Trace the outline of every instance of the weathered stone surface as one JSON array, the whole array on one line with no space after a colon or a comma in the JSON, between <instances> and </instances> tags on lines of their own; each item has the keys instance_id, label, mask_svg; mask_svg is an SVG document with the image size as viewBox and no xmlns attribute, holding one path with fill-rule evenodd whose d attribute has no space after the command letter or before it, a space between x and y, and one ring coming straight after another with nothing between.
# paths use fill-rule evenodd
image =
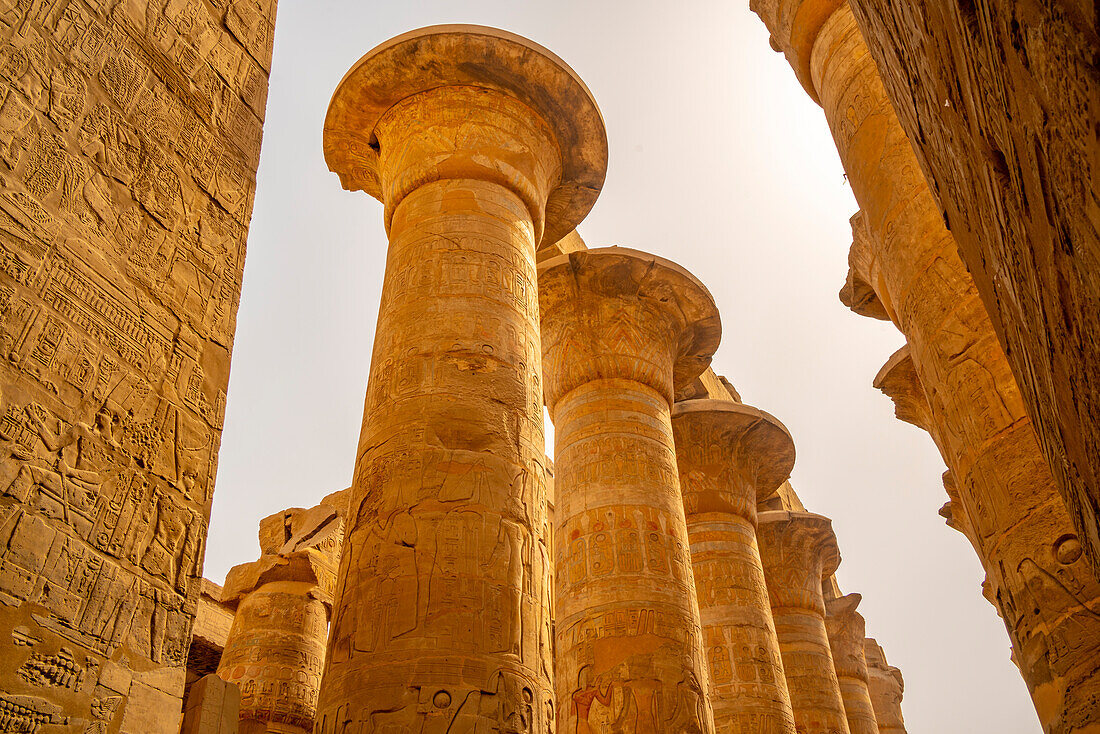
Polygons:
<instances>
[{"instance_id":1,"label":"weathered stone surface","mask_svg":"<svg viewBox=\"0 0 1100 734\"><path fill-rule=\"evenodd\" d=\"M851 734L880 734L869 688L867 663L865 655L865 620L856 610L862 598L860 594L832 595L826 590L826 626L845 711Z\"/></svg>"},{"instance_id":2,"label":"weathered stone surface","mask_svg":"<svg viewBox=\"0 0 1100 734\"><path fill-rule=\"evenodd\" d=\"M313 729L337 569L344 538L344 514L325 504L308 509L293 508L270 516L260 521L259 539L263 554L258 561L233 567L227 575L222 601L236 611L218 666L218 676L240 688L240 734L263 734L268 731L289 734L309 734Z\"/></svg>"},{"instance_id":3,"label":"weathered stone surface","mask_svg":"<svg viewBox=\"0 0 1100 734\"><path fill-rule=\"evenodd\" d=\"M554 708L539 323L535 249L563 238L583 219L602 185L608 151L601 116L587 89L572 70L546 49L506 32L471 25L427 28L397 37L368 53L343 79L331 103L325 127L325 158L347 189L362 189L383 200L390 243L350 505L349 523L318 711L317 732L548 729Z\"/></svg>"},{"instance_id":4,"label":"weathered stone surface","mask_svg":"<svg viewBox=\"0 0 1100 734\"><path fill-rule=\"evenodd\" d=\"M179 734L239 734L240 692L236 684L226 682L213 673L201 678L190 687L185 703L183 721Z\"/></svg>"},{"instance_id":5,"label":"weathered stone surface","mask_svg":"<svg viewBox=\"0 0 1100 734\"><path fill-rule=\"evenodd\" d=\"M829 518L806 512L769 511L759 514L757 533L772 612L797 729L800 734L849 734L849 729L825 623L825 606L821 583L835 572L841 560Z\"/></svg>"},{"instance_id":6,"label":"weathered stone surface","mask_svg":"<svg viewBox=\"0 0 1100 734\"><path fill-rule=\"evenodd\" d=\"M0 702L9 731L48 725L50 732L177 733L215 471L262 125L275 0L78 2L14 0L0 3L0 538ZM96 681L111 665L129 671L111 687Z\"/></svg>"},{"instance_id":7,"label":"weathered stone surface","mask_svg":"<svg viewBox=\"0 0 1100 734\"><path fill-rule=\"evenodd\" d=\"M864 642L865 659L867 664L869 692L880 734L906 734L901 708L904 689L904 681L900 670L888 664L883 650L874 638L866 638Z\"/></svg>"},{"instance_id":8,"label":"weathered stone surface","mask_svg":"<svg viewBox=\"0 0 1100 734\"><path fill-rule=\"evenodd\" d=\"M792 471L795 453L793 441L782 423L760 410L728 400L698 399L676 403L672 416L680 483L683 493L691 555L710 676L710 694L717 732L732 734L755 731L776 734L794 734L795 724L756 537L757 501L772 494Z\"/></svg>"},{"instance_id":9,"label":"weathered stone surface","mask_svg":"<svg viewBox=\"0 0 1100 734\"><path fill-rule=\"evenodd\" d=\"M1054 471L1080 537L1100 569L1100 308L1100 156L1100 76L1096 62L1100 41L1095 3L1078 0L1003 3L980 0L954 5L903 0L853 0L852 8L903 128L918 144L913 148L1005 349L1047 459Z\"/></svg>"},{"instance_id":10,"label":"weathered stone surface","mask_svg":"<svg viewBox=\"0 0 1100 734\"><path fill-rule=\"evenodd\" d=\"M1100 654L1100 588L1082 556L1082 547L1024 409L1024 402L984 306L923 177L912 148L892 108L847 2L807 0L795 3L760 2L758 8L774 39L821 103L865 222L867 237L856 231L856 252L850 260L860 283L867 284L907 339L912 366L927 399L926 407L913 408L914 389L905 387L899 411L906 419L931 420L930 431L952 473L959 502L950 510L956 525L973 529L971 539L987 572L988 598L994 600L1008 628L1020 667L1046 732L1073 732L1095 719L1100 691L1100 670L1093 664ZM904 364L900 361L880 374L880 384L895 394Z\"/></svg>"},{"instance_id":11,"label":"weathered stone surface","mask_svg":"<svg viewBox=\"0 0 1100 734\"><path fill-rule=\"evenodd\" d=\"M555 426L556 508L555 666L559 732L713 732L707 676L670 415L674 393L691 384L706 367L720 339L720 324L714 302L706 288L682 268L660 258L624 248L601 248L555 257L539 265L538 282L542 322L546 402Z\"/></svg>"}]
</instances>

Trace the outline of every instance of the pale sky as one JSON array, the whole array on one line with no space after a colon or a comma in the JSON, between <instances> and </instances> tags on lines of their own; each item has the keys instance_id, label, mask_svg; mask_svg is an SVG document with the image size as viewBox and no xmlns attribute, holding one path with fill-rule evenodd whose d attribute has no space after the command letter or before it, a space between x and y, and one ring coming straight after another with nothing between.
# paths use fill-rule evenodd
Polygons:
<instances>
[{"instance_id":1,"label":"pale sky","mask_svg":"<svg viewBox=\"0 0 1100 734\"><path fill-rule=\"evenodd\" d=\"M832 517L844 560L837 575L844 592L860 591L868 629L905 676L904 714L910 734L1036 734L1040 729L1022 680L1012 663L1004 625L979 591L983 573L969 543L936 514L947 499L940 478L945 467L926 433L894 419L892 403L871 386L877 370L904 341L892 325L855 315L839 303L851 237L848 220L856 209L821 111L805 94L783 57L769 50L767 31L744 0L628 1L522 0L366 2L351 0L283 0L279 6L270 93L204 575L221 584L229 567L258 557L257 521L287 507L308 507L351 481L386 252L381 205L364 194L344 192L323 161L321 135L328 100L345 71L371 47L401 32L438 23L477 23L514 31L549 48L573 67L591 89L605 116L611 165L601 197L579 230L589 246L622 245L657 254L683 265L708 285L720 308L725 332L713 366L736 386L745 402L776 415L793 434L799 455L791 481L810 510Z\"/></svg>"}]
</instances>

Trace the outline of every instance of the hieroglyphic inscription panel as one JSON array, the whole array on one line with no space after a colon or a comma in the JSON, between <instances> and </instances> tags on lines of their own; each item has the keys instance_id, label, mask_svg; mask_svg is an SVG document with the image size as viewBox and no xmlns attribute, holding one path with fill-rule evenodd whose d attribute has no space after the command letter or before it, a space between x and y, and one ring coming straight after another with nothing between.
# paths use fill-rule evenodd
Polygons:
<instances>
[{"instance_id":1,"label":"hieroglyphic inscription panel","mask_svg":"<svg viewBox=\"0 0 1100 734\"><path fill-rule=\"evenodd\" d=\"M276 0L4 0L0 2L0 700L11 731L131 732L176 731L210 506L266 95Z\"/></svg>"}]
</instances>

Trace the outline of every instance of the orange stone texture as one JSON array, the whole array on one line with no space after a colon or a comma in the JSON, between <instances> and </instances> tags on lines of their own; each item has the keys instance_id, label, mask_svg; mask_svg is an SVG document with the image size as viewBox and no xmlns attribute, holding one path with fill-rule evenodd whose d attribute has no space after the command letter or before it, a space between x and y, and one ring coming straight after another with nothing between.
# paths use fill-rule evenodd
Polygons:
<instances>
[{"instance_id":1,"label":"orange stone texture","mask_svg":"<svg viewBox=\"0 0 1100 734\"><path fill-rule=\"evenodd\" d=\"M586 215L603 182L607 150L602 118L587 88L559 58L524 38L476 26L439 26L398 36L365 55L342 80L329 107L324 136L326 160L348 189L365 191L384 202L389 247L326 664L319 697L316 731L325 734L365 731L547 731L555 714L549 584L539 311L535 267L537 246L561 240Z\"/></svg>"},{"instance_id":2,"label":"orange stone texture","mask_svg":"<svg viewBox=\"0 0 1100 734\"><path fill-rule=\"evenodd\" d=\"M835 668L848 723L851 734L880 734L869 688L867 663L865 655L865 620L856 609L862 598L858 593L826 599L826 625Z\"/></svg>"},{"instance_id":3,"label":"orange stone texture","mask_svg":"<svg viewBox=\"0 0 1100 734\"><path fill-rule=\"evenodd\" d=\"M904 680L900 670L888 664L883 650L874 638L865 638L864 643L865 658L867 669L869 694L880 734L906 734L901 708L904 690Z\"/></svg>"},{"instance_id":4,"label":"orange stone texture","mask_svg":"<svg viewBox=\"0 0 1100 734\"><path fill-rule=\"evenodd\" d=\"M847 1L807 0L793 3L761 2L753 4L772 33L773 45L784 51L807 91L821 104L863 216L856 219L850 275L841 298L858 312L889 317L907 338L913 374L921 385L904 390L907 396L924 395L927 403L920 411L950 470L957 489L956 522L966 529L987 572L988 596L995 603L1008 628L1018 663L1046 732L1081 731L1097 718L1100 672L1095 663L1100 653L1100 588L1083 555L1083 548L1025 411L1023 399L989 317L895 113Z\"/></svg>"},{"instance_id":5,"label":"orange stone texture","mask_svg":"<svg viewBox=\"0 0 1100 734\"><path fill-rule=\"evenodd\" d=\"M1022 2L913 3L908 0L854 0L851 5L902 125L911 140L921 141L914 151L968 267L1020 385L1028 411L1086 550L1100 570L1100 307L1100 76L1095 68L1100 36L1095 3L1085 0Z\"/></svg>"},{"instance_id":6,"label":"orange stone texture","mask_svg":"<svg viewBox=\"0 0 1100 734\"><path fill-rule=\"evenodd\" d=\"M103 2L9 0L0 3L0 713L0 729L7 732L177 734L181 722L188 645L201 591L201 576L263 122L273 37L275 0L135 0Z\"/></svg>"},{"instance_id":7,"label":"orange stone texture","mask_svg":"<svg viewBox=\"0 0 1100 734\"><path fill-rule=\"evenodd\" d=\"M236 610L221 656L217 675L240 688L240 734L308 734L312 732L340 551L344 540L343 521L336 509L323 504L308 510L291 509L266 518L260 524L261 557L257 561L233 567L227 577L221 599Z\"/></svg>"},{"instance_id":8,"label":"orange stone texture","mask_svg":"<svg viewBox=\"0 0 1100 734\"><path fill-rule=\"evenodd\" d=\"M795 724L756 536L757 502L770 496L789 475L796 457L792 438L781 423L763 411L727 400L695 399L677 403L672 416L681 488L683 493L691 555L710 676L710 695L718 733L767 732L774 734L795 734Z\"/></svg>"},{"instance_id":9,"label":"orange stone texture","mask_svg":"<svg viewBox=\"0 0 1100 734\"><path fill-rule=\"evenodd\" d=\"M830 519L812 513L780 511L761 512L758 517L758 539L772 611L797 730L801 734L849 734L848 725L825 622L825 605L821 582L835 572L841 561Z\"/></svg>"},{"instance_id":10,"label":"orange stone texture","mask_svg":"<svg viewBox=\"0 0 1100 734\"><path fill-rule=\"evenodd\" d=\"M677 389L687 387L707 367L720 339L719 317L711 295L699 281L674 263L626 248L601 248L562 255L542 262L538 274L546 400L555 427L556 679L559 732L600 733L618 731L646 734L662 732L714 732L707 673L671 419L671 409Z\"/></svg>"}]
</instances>

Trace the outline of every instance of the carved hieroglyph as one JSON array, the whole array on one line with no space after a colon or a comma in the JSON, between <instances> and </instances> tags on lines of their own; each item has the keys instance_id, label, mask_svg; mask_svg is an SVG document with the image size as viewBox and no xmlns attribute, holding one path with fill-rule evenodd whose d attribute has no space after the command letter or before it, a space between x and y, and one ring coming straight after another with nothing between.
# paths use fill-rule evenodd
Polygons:
<instances>
[{"instance_id":1,"label":"carved hieroglyph","mask_svg":"<svg viewBox=\"0 0 1100 734\"><path fill-rule=\"evenodd\" d=\"M335 508L323 504L307 510L289 509L260 521L261 559L232 568L227 577L222 600L236 611L219 664L218 676L240 688L240 734L263 734L271 730L287 734L309 734L313 727L338 564L344 537L343 520Z\"/></svg>"},{"instance_id":2,"label":"carved hieroglyph","mask_svg":"<svg viewBox=\"0 0 1100 734\"><path fill-rule=\"evenodd\" d=\"M535 267L536 247L562 238L586 215L602 184L607 151L602 119L588 89L560 59L532 42L492 28L443 26L410 32L370 51L343 79L330 106L325 128L325 157L346 188L363 190L383 200L390 242L326 665L318 708L318 731L546 731L554 714L539 313Z\"/></svg>"},{"instance_id":3,"label":"carved hieroglyph","mask_svg":"<svg viewBox=\"0 0 1100 734\"><path fill-rule=\"evenodd\" d=\"M988 575L989 596L1006 622L1020 667L1045 730L1053 734L1078 730L1100 714L1100 589L1083 556L1082 547L1024 409L1024 402L986 311L897 118L847 3L834 0L804 0L792 3L764 0L754 4L806 87L821 103L863 216L854 221L853 271L841 295L863 312L879 310L868 303L869 292L907 338L914 374L922 386L903 389L904 396L926 395L926 406L915 408L908 400L905 414L930 418L927 426L953 475L958 501L952 520L969 532ZM898 382L879 375L884 385Z\"/></svg>"},{"instance_id":4,"label":"carved hieroglyph","mask_svg":"<svg viewBox=\"0 0 1100 734\"><path fill-rule=\"evenodd\" d=\"M123 2L48 0L0 1L0 708L7 731L93 732L176 733L216 464L267 85L275 0L130 0Z\"/></svg>"},{"instance_id":5,"label":"carved hieroglyph","mask_svg":"<svg viewBox=\"0 0 1100 734\"><path fill-rule=\"evenodd\" d=\"M771 495L790 474L795 456L793 440L780 422L761 410L727 400L699 399L676 403L672 417L680 481L684 499L692 562L710 677L710 689L717 733L734 734L757 731L775 734L795 734L795 724L756 537L757 502Z\"/></svg>"},{"instance_id":6,"label":"carved hieroglyph","mask_svg":"<svg viewBox=\"0 0 1100 734\"><path fill-rule=\"evenodd\" d=\"M806 512L768 511L758 515L758 540L777 634L797 729L800 734L850 734L825 624L825 606L821 582L835 572L841 560L829 518Z\"/></svg>"},{"instance_id":7,"label":"carved hieroglyph","mask_svg":"<svg viewBox=\"0 0 1100 734\"><path fill-rule=\"evenodd\" d=\"M865 620L856 609L862 598L860 594L854 593L826 600L826 626L843 702L851 734L880 734L870 694L864 644L865 640Z\"/></svg>"},{"instance_id":8,"label":"carved hieroglyph","mask_svg":"<svg viewBox=\"0 0 1100 734\"><path fill-rule=\"evenodd\" d=\"M901 707L904 690L904 682L901 670L888 664L883 649L874 638L865 638L864 648L868 677L869 692L880 734L906 734Z\"/></svg>"},{"instance_id":9,"label":"carved hieroglyph","mask_svg":"<svg viewBox=\"0 0 1100 734\"><path fill-rule=\"evenodd\" d=\"M670 415L676 389L686 387L706 368L720 339L720 322L712 297L701 283L675 263L625 248L601 248L554 257L542 263L537 274L542 315L545 399L555 426L556 564L555 627L558 731L599 734L617 731L645 734L714 731L707 689L707 676Z\"/></svg>"}]
</instances>

